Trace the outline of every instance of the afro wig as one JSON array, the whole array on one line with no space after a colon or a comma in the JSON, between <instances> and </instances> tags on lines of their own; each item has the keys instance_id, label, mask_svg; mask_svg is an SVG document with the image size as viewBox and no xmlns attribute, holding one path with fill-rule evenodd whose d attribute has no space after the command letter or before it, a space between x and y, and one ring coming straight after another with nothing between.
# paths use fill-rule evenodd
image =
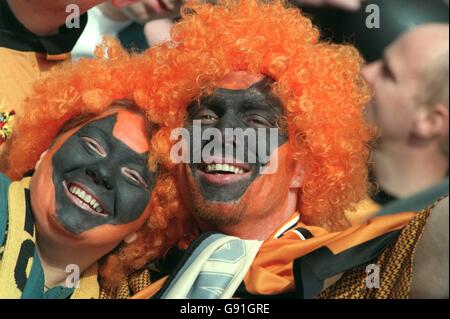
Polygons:
<instances>
[{"instance_id":1,"label":"afro wig","mask_svg":"<svg viewBox=\"0 0 450 319\"><path fill-rule=\"evenodd\" d=\"M338 229L344 217L344 211L348 211L367 194L369 184L367 170L373 131L364 121L363 109L372 96L360 73L363 59L353 46L331 44L320 40L320 31L296 8L291 8L282 0L269 1L247 0L219 0L213 4L207 3L190 2L182 8L182 20L172 28L171 35L173 40L148 50L135 60L135 67L139 69L142 77L134 91L134 99L141 105L147 106L150 121L164 124L164 129L160 131L161 139L160 151L166 148L170 128L182 126L186 118L187 108L191 101L211 92L219 86L219 81L231 72L242 71L264 75L274 80L273 93L279 97L283 103L293 161L300 161L305 168L306 175L299 196L298 208L305 223L323 226L332 230Z\"/></svg>"},{"instance_id":2,"label":"afro wig","mask_svg":"<svg viewBox=\"0 0 450 319\"><path fill-rule=\"evenodd\" d=\"M6 173L12 180L18 180L34 168L42 153L47 150L59 133L79 125L100 114L112 106L123 106L135 109L146 114L152 113L147 106L133 102L133 89L136 85L136 81L141 81L142 77L137 75L130 55L120 47L119 43L107 38L96 50L97 59L83 59L73 64L67 64L52 72L49 77L35 85L33 94L27 98L24 104L25 113L19 119L11 137L2 145L6 160L1 161L0 170ZM159 157L163 159L168 155L158 153L158 147L154 149L153 145L159 145L159 130L163 126L152 122L153 134L149 137L150 153L148 167L153 172L159 164L159 174L147 210L150 210L149 218L139 232L136 240L130 244L123 244L112 254L103 259L100 270L103 284L109 288L115 288L132 272L143 267L150 261L162 255L173 245L187 243L191 233L190 220L177 198L174 178L166 165L158 161Z\"/></svg>"},{"instance_id":3,"label":"afro wig","mask_svg":"<svg viewBox=\"0 0 450 319\"><path fill-rule=\"evenodd\" d=\"M7 172L11 178L19 178L27 171L33 168L41 153L46 150L64 122L76 116L88 113L99 114L117 99L130 99L147 114L148 119L158 127L150 139L152 157L148 166L153 169L158 162L166 169L152 195L151 214L135 242L121 248L104 263L103 274L113 287L124 277L117 275L117 268L125 275L144 266L152 259L161 255L167 247L177 242L187 243L193 237L189 217L184 214L172 175L173 166L169 157L171 145L170 134L172 130L183 126L187 116L187 107L192 101L212 92L226 75L235 71L246 71L267 76L275 81L271 90L282 100L293 161L300 161L305 169L304 183L299 193L298 209L304 223L336 229L344 217L344 212L367 195L368 184L367 167L373 133L364 120L363 108L370 98L370 91L359 73L363 61L356 48L319 41L320 32L298 9L288 7L283 0L268 1L250 0L218 0L215 4L190 2L182 8L182 20L173 27L171 34L172 40L150 49L143 54L130 56L113 43L98 49L98 60L83 60L72 66L64 67L36 86L35 94L27 101L27 112L19 122L12 137L7 142L8 151Z\"/></svg>"}]
</instances>

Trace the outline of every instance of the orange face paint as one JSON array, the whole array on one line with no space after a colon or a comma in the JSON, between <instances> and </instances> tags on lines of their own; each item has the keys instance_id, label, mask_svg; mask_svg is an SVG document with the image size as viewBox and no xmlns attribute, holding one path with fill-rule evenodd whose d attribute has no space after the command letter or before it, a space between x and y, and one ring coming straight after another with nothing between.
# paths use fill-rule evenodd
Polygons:
<instances>
[{"instance_id":1,"label":"orange face paint","mask_svg":"<svg viewBox=\"0 0 450 319\"><path fill-rule=\"evenodd\" d=\"M116 243L132 232L138 229L147 217L147 208L149 199L155 178L149 174L141 186L138 174L146 174L138 169L139 165L147 169L145 158L140 162L135 162L148 151L147 133L144 116L125 109L113 109L84 124L74 128L57 137L54 143L42 158L33 175L30 186L31 204L37 227L40 234L48 238L67 241L67 244L105 245ZM100 150L90 144L95 144L90 136L87 144L79 140L86 135L77 133L89 125L112 117L116 116L115 121L109 133L126 146L115 146L102 138L103 134L99 128L89 128L100 137L97 141L101 141L103 145ZM78 163L74 161L77 166L73 169L64 168L61 177L58 169L55 170L55 157L63 147L67 148L69 139L75 147L74 152L80 147L80 152L87 152L85 156L92 167L86 165L86 172L83 168L83 159ZM106 188L94 180L100 177L99 173L91 174L88 169L95 169L95 165L101 161L103 151L107 151L112 161L118 160L123 161L123 165L110 168L116 172L115 179L119 178L111 188ZM105 210L105 217L100 216L91 210L99 207L96 203L89 208L67 192L73 182L85 189ZM136 214L134 218L128 219L125 207L119 208L122 204L133 200L128 195L133 193L126 187L139 189L139 194L148 199L128 213ZM74 225L69 227L62 224L65 219L61 219L60 211L64 206L61 202L63 196L68 209L75 209L80 218L80 226ZM132 156L128 158L113 152L132 152ZM120 198L125 192L128 199ZM128 159L136 164L128 164ZM126 189L118 189L123 184ZM87 212L82 212L84 206ZM61 190L62 184L66 185ZM129 169L124 170L129 165Z\"/></svg>"}]
</instances>

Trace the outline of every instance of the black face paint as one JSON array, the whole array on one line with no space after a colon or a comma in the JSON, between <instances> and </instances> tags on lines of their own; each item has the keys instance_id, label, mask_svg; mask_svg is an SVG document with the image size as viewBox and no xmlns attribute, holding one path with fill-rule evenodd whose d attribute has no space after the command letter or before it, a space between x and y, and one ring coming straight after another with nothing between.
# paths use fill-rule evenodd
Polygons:
<instances>
[{"instance_id":1,"label":"black face paint","mask_svg":"<svg viewBox=\"0 0 450 319\"><path fill-rule=\"evenodd\" d=\"M99 120L91 122L81 128L63 144L53 157L53 182L55 186L56 206L56 216L65 229L74 234L79 234L85 231L104 224L127 224L139 218L147 205L156 179L156 174L148 171L147 166L148 153L139 154L113 136L113 131L117 118L117 113Z\"/></svg>"},{"instance_id":2,"label":"black face paint","mask_svg":"<svg viewBox=\"0 0 450 319\"><path fill-rule=\"evenodd\" d=\"M232 90L219 88L211 95L201 99L199 103L192 103L188 110L189 117L186 126L190 133L190 151L191 157L189 166L193 175L197 182L205 199L209 201L218 202L234 201L239 199L256 178L261 175L261 171L268 162L263 160L246 139L240 141L232 140L225 140L225 129L263 129L266 133L266 141L262 146L258 143L257 147L263 147L268 158L275 149L287 142L287 133L284 126L279 124L284 122L282 104L280 100L270 92L271 80L266 78L245 90ZM246 173L244 178L232 183L222 184L212 183L200 176L211 168L202 160L202 164L194 163L193 158L194 154L201 153L211 140L204 140L200 143L194 143L193 120L200 120L202 125L202 133L209 128L216 128L221 131L223 138L220 142L222 147L222 153L235 159L234 163L241 162L236 160L237 146L238 142L245 151L245 156L241 161L246 164L240 166ZM269 128L278 128L278 141L274 146L269 142ZM224 146L228 143L232 143L233 154L228 154ZM251 162L249 160L251 152L256 160ZM221 174L233 174L233 172L216 172ZM196 144L202 148L196 150ZM258 137L260 132L256 131Z\"/></svg>"}]
</instances>

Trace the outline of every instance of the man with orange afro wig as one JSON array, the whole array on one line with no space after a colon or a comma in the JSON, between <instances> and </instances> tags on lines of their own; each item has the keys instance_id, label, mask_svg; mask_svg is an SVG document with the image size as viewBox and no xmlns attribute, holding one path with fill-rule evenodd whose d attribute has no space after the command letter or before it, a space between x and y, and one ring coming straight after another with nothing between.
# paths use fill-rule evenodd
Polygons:
<instances>
[{"instance_id":1,"label":"man with orange afro wig","mask_svg":"<svg viewBox=\"0 0 450 319\"><path fill-rule=\"evenodd\" d=\"M431 288L421 284L428 278L423 269L432 266L438 280L448 278L448 232L442 232L432 254L426 257L437 226L448 221L447 201L418 214L412 212L377 218L361 226L348 227L343 214L366 195L368 187L367 171L372 133L363 118L363 109L371 95L360 74L362 60L357 50L350 46L336 45L319 40L319 31L296 9L288 7L283 1L225 0L214 4L190 2L182 10L183 20L172 28L171 41L150 49L134 61L141 76L133 95L138 104L148 106L150 121L168 124L160 132L161 141L172 139L171 160L176 166L177 187L184 205L202 233L187 250L171 249L165 258L149 267L153 283L133 297L138 298L219 298L262 296L287 296L301 298L400 298L426 296L448 297L448 282ZM258 142L252 143L252 131ZM164 142L158 148L169 147ZM372 271L375 275L366 280Z\"/></svg>"},{"instance_id":2,"label":"man with orange afro wig","mask_svg":"<svg viewBox=\"0 0 450 319\"><path fill-rule=\"evenodd\" d=\"M183 238L189 224L179 207L175 194L175 182L163 164L159 165L161 154L151 148L158 136L158 124L164 128L164 123L150 123L146 117L147 107L133 101L133 82L132 59L116 44L112 43L98 50L98 59L81 61L76 65L64 67L52 73L50 78L37 84L34 92L23 107L27 111L17 123L16 128L3 145L6 149L6 158L0 165L0 187L0 298L99 298L101 292L98 278L102 284L103 291L114 290L124 275L160 255ZM136 254L121 251L120 246L137 243L141 250ZM117 254L102 258L113 250Z\"/></svg>"}]
</instances>

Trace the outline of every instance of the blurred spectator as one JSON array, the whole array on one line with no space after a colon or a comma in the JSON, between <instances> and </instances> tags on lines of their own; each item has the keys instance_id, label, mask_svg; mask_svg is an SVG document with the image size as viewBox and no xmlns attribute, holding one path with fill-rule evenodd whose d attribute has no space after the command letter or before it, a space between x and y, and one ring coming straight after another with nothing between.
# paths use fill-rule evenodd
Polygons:
<instances>
[{"instance_id":1,"label":"blurred spectator","mask_svg":"<svg viewBox=\"0 0 450 319\"><path fill-rule=\"evenodd\" d=\"M1 134L0 145L12 133L14 124L23 114L22 101L30 92L35 80L45 77L54 66L70 57L70 52L85 27L87 20L86 11L104 1L102 0L0 0L0 75L0 113L2 117L0 124ZM136 0L112 0L115 6L120 7L131 3ZM0 166L2 162L1 155L5 150L0 146ZM69 20L73 25L66 24Z\"/></svg>"},{"instance_id":2,"label":"blurred spectator","mask_svg":"<svg viewBox=\"0 0 450 319\"><path fill-rule=\"evenodd\" d=\"M104 35L108 35L117 36L118 32L122 30L132 23L126 16L118 14L120 11L111 11L102 9L103 5L95 7L88 11L88 22L84 31L72 51L72 59L77 60L83 57L92 57L96 46L102 39Z\"/></svg>"},{"instance_id":3,"label":"blurred spectator","mask_svg":"<svg viewBox=\"0 0 450 319\"><path fill-rule=\"evenodd\" d=\"M181 4L181 0L143 0L120 9L115 8L111 1L106 2L93 9L88 12L89 18L86 28L71 54L75 60L84 57L92 57L95 48L105 34L119 37L123 45L130 49L146 49L149 43L152 45L160 41L169 39L170 28L174 20L179 14L179 8ZM147 37L144 31L149 30L152 37ZM164 21L164 29L160 28L160 21ZM154 37L158 41L151 41Z\"/></svg>"},{"instance_id":4,"label":"blurred spectator","mask_svg":"<svg viewBox=\"0 0 450 319\"><path fill-rule=\"evenodd\" d=\"M296 5L303 6L305 5L317 7L333 7L344 10L350 11L354 11L360 9L361 5L364 0L291 0L292 3Z\"/></svg>"},{"instance_id":5,"label":"blurred spectator","mask_svg":"<svg viewBox=\"0 0 450 319\"><path fill-rule=\"evenodd\" d=\"M385 48L403 33L421 24L430 23L449 23L448 1L442 0L376 0L364 1L359 9L353 12L336 8L299 5L302 2L304 3L316 0L307 0L301 1L295 0L290 0L295 4L301 6L303 12L312 17L313 23L319 26L322 32L322 37L337 43L349 43L353 44L360 50L367 61L370 62L380 59ZM373 21L373 14L379 13L379 28L375 27L371 25L367 26L366 21ZM378 12L373 11L374 5L379 8Z\"/></svg>"},{"instance_id":6,"label":"blurred spectator","mask_svg":"<svg viewBox=\"0 0 450 319\"><path fill-rule=\"evenodd\" d=\"M369 120L379 128L380 137L373 157L373 177L381 190L373 198L377 203L383 206L398 199L415 196L416 207L409 207L416 210L431 203L439 197L448 193L448 181L443 181L448 175L449 83L449 24L428 24L416 28L403 34L385 50L383 58L368 65L363 69L363 75L373 89L374 97L367 110Z\"/></svg>"},{"instance_id":7,"label":"blurred spectator","mask_svg":"<svg viewBox=\"0 0 450 319\"><path fill-rule=\"evenodd\" d=\"M126 7L119 11L112 8L110 4L106 3L93 10L89 17L90 19L84 35L80 40L72 54L77 57L86 56L92 56L95 47L101 39L103 35L110 35L117 36L125 48L136 51L142 51L159 43L170 40L170 30L175 21L180 17L179 12L180 7L185 0L144 0ZM314 6L334 6L346 10L354 11L359 9L363 0L293 0L298 4L306 4ZM217 0L199 0L214 3Z\"/></svg>"}]
</instances>

